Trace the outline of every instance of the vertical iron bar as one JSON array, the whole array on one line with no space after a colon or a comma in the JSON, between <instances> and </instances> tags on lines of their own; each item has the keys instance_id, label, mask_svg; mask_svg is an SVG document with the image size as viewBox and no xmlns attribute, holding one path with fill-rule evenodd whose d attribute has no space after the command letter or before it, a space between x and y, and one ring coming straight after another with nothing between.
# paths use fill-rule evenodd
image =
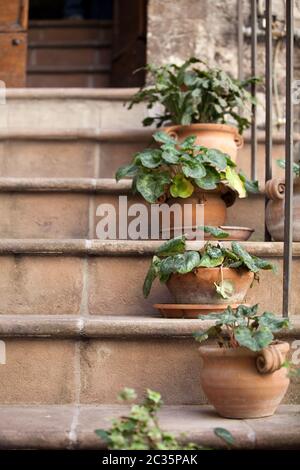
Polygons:
<instances>
[{"instance_id":1,"label":"vertical iron bar","mask_svg":"<svg viewBox=\"0 0 300 470\"><path fill-rule=\"evenodd\" d=\"M257 73L257 0L251 0L251 75L256 77ZM257 137L256 114L256 106L252 104L252 108L251 137L251 177L254 181L256 178L256 165L257 143ZM254 82L251 87L251 93L253 97L256 97L256 85Z\"/></svg>"},{"instance_id":2,"label":"vertical iron bar","mask_svg":"<svg viewBox=\"0 0 300 470\"><path fill-rule=\"evenodd\" d=\"M266 26L266 49L265 72L266 103L266 124L265 147L266 154L265 169L265 183L272 178L272 97L273 75L272 52L272 0L268 0L266 3L266 10L265 14ZM271 238L269 233L265 225L265 240L270 242ZM264 204L267 205L267 197Z\"/></svg>"},{"instance_id":3,"label":"vertical iron bar","mask_svg":"<svg viewBox=\"0 0 300 470\"><path fill-rule=\"evenodd\" d=\"M240 81L244 78L243 63L244 36L243 27L243 0L238 0L237 4L238 24L238 77Z\"/></svg>"},{"instance_id":4,"label":"vertical iron bar","mask_svg":"<svg viewBox=\"0 0 300 470\"><path fill-rule=\"evenodd\" d=\"M286 0L286 114L285 137L286 144L285 149L286 168L285 169L285 208L284 231L284 256L283 279L283 316L287 317L289 314L291 286L292 264L292 251L293 229L293 113L292 92L293 70L294 35L293 12L294 0Z\"/></svg>"}]
</instances>

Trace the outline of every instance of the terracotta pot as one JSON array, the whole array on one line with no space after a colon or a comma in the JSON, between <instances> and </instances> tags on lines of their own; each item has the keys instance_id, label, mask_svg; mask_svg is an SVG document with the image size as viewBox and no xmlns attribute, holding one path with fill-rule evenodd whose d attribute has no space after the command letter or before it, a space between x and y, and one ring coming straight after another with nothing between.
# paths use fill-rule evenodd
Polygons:
<instances>
[{"instance_id":1,"label":"terracotta pot","mask_svg":"<svg viewBox=\"0 0 300 470\"><path fill-rule=\"evenodd\" d=\"M267 204L266 211L266 223L268 230L274 241L284 241L284 210L285 188L285 183L284 179L275 178L266 182L266 193L268 198L270 199ZM293 210L293 241L298 242L300 241L300 178L295 178L294 183Z\"/></svg>"},{"instance_id":2,"label":"terracotta pot","mask_svg":"<svg viewBox=\"0 0 300 470\"><path fill-rule=\"evenodd\" d=\"M166 231L168 234L170 227L170 238L188 232L195 231L196 227L205 225L216 226L224 225L227 214L227 208L234 203L236 196L234 192L223 187L218 188L220 189L209 191L196 190L194 194L189 198L184 199L180 198L175 199L171 198L165 202L171 207L173 206L175 211L177 203L181 209L181 217L175 218L174 212L170 212L170 217L162 226L162 218L160 222L160 239L166 239ZM190 240L195 239L190 236ZM170 219L170 224L168 223Z\"/></svg>"},{"instance_id":3,"label":"terracotta pot","mask_svg":"<svg viewBox=\"0 0 300 470\"><path fill-rule=\"evenodd\" d=\"M223 280L228 280L234 285L234 292L230 299L223 299L216 291L215 283L219 283L222 279L221 268L197 268L192 272L185 274L172 274L167 282L167 286L170 292L178 304L222 304L226 305L243 303L245 297L254 279L254 274L246 269L241 269L223 268Z\"/></svg>"},{"instance_id":4,"label":"terracotta pot","mask_svg":"<svg viewBox=\"0 0 300 470\"><path fill-rule=\"evenodd\" d=\"M207 123L208 124L193 124L186 126L177 125L164 128L165 132L172 136L180 141L191 135L197 136L196 144L211 148L218 149L223 152L228 154L235 163L237 159L237 152L243 145L243 137L238 132L237 128L232 126L223 124Z\"/></svg>"},{"instance_id":5,"label":"terracotta pot","mask_svg":"<svg viewBox=\"0 0 300 470\"><path fill-rule=\"evenodd\" d=\"M221 348L215 345L206 345L199 348L202 360L201 377L201 386L209 401L221 416L229 418L257 418L273 415L283 398L289 386L289 380L286 367L281 367L289 350L289 344L284 342L275 342L274 344L257 353L251 351L245 348Z\"/></svg>"}]
</instances>

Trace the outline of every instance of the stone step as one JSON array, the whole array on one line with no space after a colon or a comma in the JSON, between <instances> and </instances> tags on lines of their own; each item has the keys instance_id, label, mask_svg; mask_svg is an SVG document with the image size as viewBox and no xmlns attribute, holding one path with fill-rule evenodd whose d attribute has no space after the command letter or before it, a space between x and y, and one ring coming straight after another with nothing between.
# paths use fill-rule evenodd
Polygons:
<instances>
[{"instance_id":1,"label":"stone step","mask_svg":"<svg viewBox=\"0 0 300 470\"><path fill-rule=\"evenodd\" d=\"M0 178L0 211L1 215L0 238L42 238L49 239L60 238L91 239L100 238L96 231L97 224L101 218L96 211L101 204L112 204L118 215L119 209L119 197L123 195L128 196L128 207L136 203L144 203L140 197L133 196L130 191L131 181L125 180L118 183L112 179L102 179L80 178L75 179L51 178ZM237 200L234 206L228 208L228 216L227 225L234 226L249 226L255 230L251 240L264 240L264 194L259 194L245 199ZM128 223L134 217L127 217Z\"/></svg>"},{"instance_id":2,"label":"stone step","mask_svg":"<svg viewBox=\"0 0 300 470\"><path fill-rule=\"evenodd\" d=\"M201 389L199 379L201 372L198 344L192 337L193 333L211 325L210 321L179 319L168 319L153 317L105 316L99 317L84 315L0 315L0 339L4 342L6 351L6 364L0 364L0 404L46 405L79 403L84 404L108 404L117 403L117 394L125 386L134 388L141 396L147 387L159 391L167 405L197 405L206 404L207 400ZM299 317L292 317L293 328L281 334L280 338L292 343L292 351L295 352L295 341L300 339L300 324ZM299 404L299 383L293 381L284 400L285 404Z\"/></svg>"},{"instance_id":3,"label":"stone step","mask_svg":"<svg viewBox=\"0 0 300 470\"><path fill-rule=\"evenodd\" d=\"M65 65L78 66L87 66L110 65L111 61L111 43L108 41L102 42L98 41L74 42L53 41L47 43L33 42L28 45L28 67L39 66L45 66L54 65L60 67Z\"/></svg>"},{"instance_id":4,"label":"stone step","mask_svg":"<svg viewBox=\"0 0 300 470\"><path fill-rule=\"evenodd\" d=\"M33 42L37 41L42 44L46 44L52 41L77 41L100 40L111 40L112 34L112 21L86 20L71 20L31 20L29 24L28 37L29 45Z\"/></svg>"},{"instance_id":5,"label":"stone step","mask_svg":"<svg viewBox=\"0 0 300 470\"><path fill-rule=\"evenodd\" d=\"M128 241L124 240L112 241L88 240L16 240L1 239L0 244L1 265L0 278L0 314L70 314L89 313L93 315L149 315L158 314L152 304L172 301L166 287L156 282L148 299L142 299L142 284L152 256L161 242L157 241ZM243 242L242 245L251 253L272 261L277 268L277 274L267 271L260 274L261 283L255 283L245 300L250 303L260 303L262 309L282 314L282 272L283 244L279 242ZM293 243L294 260L292 278L294 288L291 292L291 314L296 314L299 302L298 290L295 286L299 275L300 243ZM190 242L190 248L199 248L202 242Z\"/></svg>"},{"instance_id":6,"label":"stone step","mask_svg":"<svg viewBox=\"0 0 300 470\"><path fill-rule=\"evenodd\" d=\"M0 449L100 449L105 448L104 444L95 434L94 429L107 429L112 419L128 413L128 407L117 405L94 406L58 405L50 406L0 406L0 418L1 422L0 437ZM224 444L214 433L214 429L218 427L226 428L234 437L234 449L279 450L297 450L300 446L300 435L299 420L300 406L282 405L273 417L247 420L241 420L225 419L218 416L210 406L164 406L159 413L159 421L162 429L175 434L181 440L184 433L184 440L194 442L213 449L224 448Z\"/></svg>"}]
</instances>

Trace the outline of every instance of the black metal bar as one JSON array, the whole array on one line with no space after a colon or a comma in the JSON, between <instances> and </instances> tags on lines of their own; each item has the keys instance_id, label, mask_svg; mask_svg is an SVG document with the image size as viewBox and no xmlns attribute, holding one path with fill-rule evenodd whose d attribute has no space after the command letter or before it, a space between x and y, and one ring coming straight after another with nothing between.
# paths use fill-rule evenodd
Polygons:
<instances>
[{"instance_id":1,"label":"black metal bar","mask_svg":"<svg viewBox=\"0 0 300 470\"><path fill-rule=\"evenodd\" d=\"M266 122L265 145L266 158L265 163L265 183L272 178L272 91L273 81L272 44L272 0L268 0L266 3L266 10L265 14L266 26L266 48L265 71L266 106ZM265 240L270 242L271 237L265 225ZM265 206L268 201L266 197Z\"/></svg>"},{"instance_id":2,"label":"black metal bar","mask_svg":"<svg viewBox=\"0 0 300 470\"><path fill-rule=\"evenodd\" d=\"M238 0L237 4L238 24L238 77L241 81L244 77L243 64L243 55L244 43L243 22L243 0Z\"/></svg>"},{"instance_id":3,"label":"black metal bar","mask_svg":"<svg viewBox=\"0 0 300 470\"><path fill-rule=\"evenodd\" d=\"M283 316L287 317L289 313L292 274L292 251L293 229L293 112L292 93L293 71L294 34L293 15L294 0L286 0L286 114L285 137L286 142L285 151L286 166L285 171L285 208L284 231L284 255L283 278Z\"/></svg>"},{"instance_id":4,"label":"black metal bar","mask_svg":"<svg viewBox=\"0 0 300 470\"><path fill-rule=\"evenodd\" d=\"M251 75L256 77L257 71L257 0L251 0ZM251 133L251 178L255 180L257 172L256 166L257 144L257 136L256 113L256 107L253 103L251 111L252 112ZM251 87L251 93L253 97L256 97L256 85L254 82Z\"/></svg>"}]
</instances>

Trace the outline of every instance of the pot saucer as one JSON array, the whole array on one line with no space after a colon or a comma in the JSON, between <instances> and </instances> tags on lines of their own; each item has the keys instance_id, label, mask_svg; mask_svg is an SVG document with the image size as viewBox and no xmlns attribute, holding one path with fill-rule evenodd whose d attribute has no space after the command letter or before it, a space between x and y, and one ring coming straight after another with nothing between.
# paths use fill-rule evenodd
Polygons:
<instances>
[{"instance_id":1,"label":"pot saucer","mask_svg":"<svg viewBox=\"0 0 300 470\"><path fill-rule=\"evenodd\" d=\"M222 241L247 241L251 236L254 232L255 230L248 227L230 226L221 226L217 228L219 228L228 233L230 235L226 238L222 239ZM207 234L205 234L205 240L216 240L216 238Z\"/></svg>"},{"instance_id":2,"label":"pot saucer","mask_svg":"<svg viewBox=\"0 0 300 470\"><path fill-rule=\"evenodd\" d=\"M184 318L197 319L200 314L205 315L211 313L221 313L227 308L227 304L172 304L154 304L154 307L159 310L162 316L166 318ZM235 309L241 304L231 304L231 308Z\"/></svg>"}]
</instances>

